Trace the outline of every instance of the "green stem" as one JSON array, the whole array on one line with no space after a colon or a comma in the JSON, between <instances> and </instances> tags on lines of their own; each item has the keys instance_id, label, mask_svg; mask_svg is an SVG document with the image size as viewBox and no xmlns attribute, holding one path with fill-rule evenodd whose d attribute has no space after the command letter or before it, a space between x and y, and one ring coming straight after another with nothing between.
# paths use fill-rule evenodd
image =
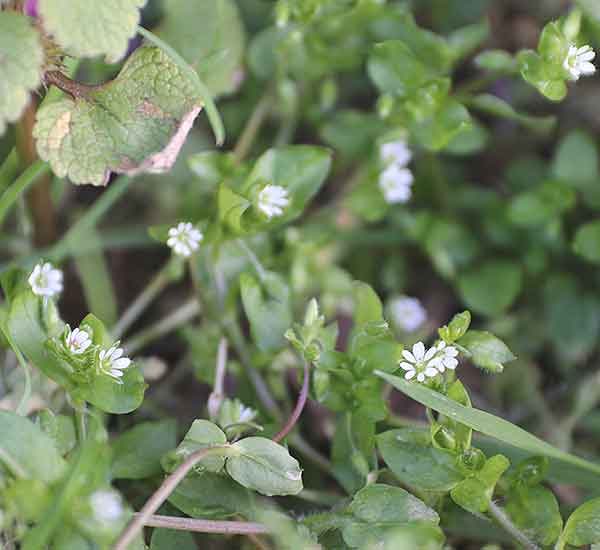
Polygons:
<instances>
[{"instance_id":1,"label":"green stem","mask_svg":"<svg viewBox=\"0 0 600 550\"><path fill-rule=\"evenodd\" d=\"M87 409L85 401L76 399L72 399L72 403L74 410L75 418L75 422L77 437L80 444L86 440L87 436L87 421L86 417L87 413Z\"/></svg>"},{"instance_id":2,"label":"green stem","mask_svg":"<svg viewBox=\"0 0 600 550\"><path fill-rule=\"evenodd\" d=\"M5 159L0 167L0 193L3 193L9 186L12 181L16 178L18 170L18 156L15 148L13 148L9 154Z\"/></svg>"},{"instance_id":3,"label":"green stem","mask_svg":"<svg viewBox=\"0 0 600 550\"><path fill-rule=\"evenodd\" d=\"M257 103L240 136L234 148L233 155L236 162L239 163L245 158L250 151L255 139L267 116L270 111L273 99L270 93L266 93L261 100Z\"/></svg>"},{"instance_id":4,"label":"green stem","mask_svg":"<svg viewBox=\"0 0 600 550\"><path fill-rule=\"evenodd\" d=\"M527 536L521 532L517 526L513 523L503 510L492 501L490 501L488 511L490 515L496 522L502 528L520 545L527 550L540 550L540 546L529 540Z\"/></svg>"},{"instance_id":5,"label":"green stem","mask_svg":"<svg viewBox=\"0 0 600 550\"><path fill-rule=\"evenodd\" d=\"M195 298L187 301L169 315L161 319L156 323L134 335L127 341L126 348L129 354L135 353L153 341L188 323L200 313L201 309L197 300Z\"/></svg>"},{"instance_id":6,"label":"green stem","mask_svg":"<svg viewBox=\"0 0 600 550\"><path fill-rule=\"evenodd\" d=\"M119 340L142 314L152 302L165 288L171 280L169 275L170 261L168 261L150 281L138 296L125 311L114 327L112 332L114 339Z\"/></svg>"},{"instance_id":7,"label":"green stem","mask_svg":"<svg viewBox=\"0 0 600 550\"><path fill-rule=\"evenodd\" d=\"M24 372L25 381L23 394L15 412L24 417L27 413L27 405L32 392L31 373L28 363L21 352L14 342L6 327L0 325L0 330L11 348L15 354L18 362Z\"/></svg>"},{"instance_id":8,"label":"green stem","mask_svg":"<svg viewBox=\"0 0 600 550\"><path fill-rule=\"evenodd\" d=\"M22 173L4 192L0 197L0 224L4 221L5 217L20 195L49 171L49 166L41 160L37 160Z\"/></svg>"}]
</instances>

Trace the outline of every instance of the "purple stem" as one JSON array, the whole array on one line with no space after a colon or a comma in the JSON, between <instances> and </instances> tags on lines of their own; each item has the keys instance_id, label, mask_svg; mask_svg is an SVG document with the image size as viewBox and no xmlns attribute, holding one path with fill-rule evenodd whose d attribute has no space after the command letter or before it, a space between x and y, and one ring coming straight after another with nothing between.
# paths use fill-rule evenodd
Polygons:
<instances>
[{"instance_id":1,"label":"purple stem","mask_svg":"<svg viewBox=\"0 0 600 550\"><path fill-rule=\"evenodd\" d=\"M309 365L305 360L304 365L304 375L303 383L296 406L293 411L287 422L280 432L273 437L273 441L278 442L285 438L290 432L293 429L299 418L307 401L309 385Z\"/></svg>"}]
</instances>

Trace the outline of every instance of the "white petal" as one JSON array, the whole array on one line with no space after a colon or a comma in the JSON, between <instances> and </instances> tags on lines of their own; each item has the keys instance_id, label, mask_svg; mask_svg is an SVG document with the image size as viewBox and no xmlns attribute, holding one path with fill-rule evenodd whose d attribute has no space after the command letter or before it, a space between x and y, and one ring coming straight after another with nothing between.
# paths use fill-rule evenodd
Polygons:
<instances>
[{"instance_id":1,"label":"white petal","mask_svg":"<svg viewBox=\"0 0 600 550\"><path fill-rule=\"evenodd\" d=\"M437 349L435 346L427 350L423 359L424 361L428 361L437 353Z\"/></svg>"},{"instance_id":2,"label":"white petal","mask_svg":"<svg viewBox=\"0 0 600 550\"><path fill-rule=\"evenodd\" d=\"M403 350L402 353L403 357L408 361L414 364L418 363L417 362L417 360L415 357L411 352L407 350Z\"/></svg>"},{"instance_id":3,"label":"white petal","mask_svg":"<svg viewBox=\"0 0 600 550\"><path fill-rule=\"evenodd\" d=\"M112 368L115 369L121 369L119 370L126 369L131 364L131 360L128 358L121 358L119 359L118 359L112 363Z\"/></svg>"},{"instance_id":4,"label":"white petal","mask_svg":"<svg viewBox=\"0 0 600 550\"><path fill-rule=\"evenodd\" d=\"M438 351L439 351L443 350L446 346L446 342L442 340L438 345L437 347Z\"/></svg>"},{"instance_id":5,"label":"white petal","mask_svg":"<svg viewBox=\"0 0 600 550\"><path fill-rule=\"evenodd\" d=\"M448 357L454 357L458 356L459 352L458 351L455 347L448 347L445 351L445 355Z\"/></svg>"},{"instance_id":6,"label":"white petal","mask_svg":"<svg viewBox=\"0 0 600 550\"><path fill-rule=\"evenodd\" d=\"M425 353L425 347L423 343L424 342L417 342L417 343L413 345L412 352L417 361L421 361L424 357Z\"/></svg>"},{"instance_id":7,"label":"white petal","mask_svg":"<svg viewBox=\"0 0 600 550\"><path fill-rule=\"evenodd\" d=\"M456 359L452 358L448 358L443 361L444 366L449 369L454 370L457 366L458 365L458 361Z\"/></svg>"},{"instance_id":8,"label":"white petal","mask_svg":"<svg viewBox=\"0 0 600 550\"><path fill-rule=\"evenodd\" d=\"M425 380L425 376L422 372L417 375L417 379L419 382L423 382Z\"/></svg>"},{"instance_id":9,"label":"white petal","mask_svg":"<svg viewBox=\"0 0 600 550\"><path fill-rule=\"evenodd\" d=\"M596 72L596 68L592 63L585 61L579 64L579 68L582 74L586 75L590 75L595 73Z\"/></svg>"},{"instance_id":10,"label":"white petal","mask_svg":"<svg viewBox=\"0 0 600 550\"><path fill-rule=\"evenodd\" d=\"M411 370L406 373L404 378L407 380L410 380L415 377L416 373L416 371L415 370Z\"/></svg>"},{"instance_id":11,"label":"white petal","mask_svg":"<svg viewBox=\"0 0 600 550\"><path fill-rule=\"evenodd\" d=\"M438 374L438 370L435 368L431 367L427 367L424 372L427 377L434 377Z\"/></svg>"},{"instance_id":12,"label":"white petal","mask_svg":"<svg viewBox=\"0 0 600 550\"><path fill-rule=\"evenodd\" d=\"M402 362L399 364L400 368L401 368L406 371L413 370L414 370L414 365L411 364L406 362Z\"/></svg>"}]
</instances>

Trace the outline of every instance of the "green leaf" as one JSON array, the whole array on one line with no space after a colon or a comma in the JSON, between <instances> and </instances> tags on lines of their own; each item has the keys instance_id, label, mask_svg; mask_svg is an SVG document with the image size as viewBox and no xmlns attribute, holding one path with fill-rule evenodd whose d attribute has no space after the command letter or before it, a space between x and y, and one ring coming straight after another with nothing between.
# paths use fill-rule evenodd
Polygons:
<instances>
[{"instance_id":1,"label":"green leaf","mask_svg":"<svg viewBox=\"0 0 600 550\"><path fill-rule=\"evenodd\" d=\"M53 440L37 426L26 418L7 411L0 411L0 432L2 436L0 440L0 463L10 472L28 479L36 479L48 483L57 481L66 471L66 463L59 454Z\"/></svg>"},{"instance_id":2,"label":"green leaf","mask_svg":"<svg viewBox=\"0 0 600 550\"><path fill-rule=\"evenodd\" d=\"M470 100L469 105L483 112L518 122L528 129L542 133L548 133L553 129L556 123L556 116L551 116L541 117L522 114L517 112L509 103L498 97L490 94L481 94L474 97Z\"/></svg>"},{"instance_id":3,"label":"green leaf","mask_svg":"<svg viewBox=\"0 0 600 550\"><path fill-rule=\"evenodd\" d=\"M150 550L171 550L175 548L178 550L197 550L197 546L192 533L183 531L159 528L155 528L153 531L150 546Z\"/></svg>"},{"instance_id":4,"label":"green leaf","mask_svg":"<svg viewBox=\"0 0 600 550\"><path fill-rule=\"evenodd\" d=\"M596 185L599 172L599 162L597 146L594 138L587 133L577 130L568 134L560 143L555 154L552 165L552 171L555 176L571 186L578 188L582 188L587 183L591 181Z\"/></svg>"},{"instance_id":5,"label":"green leaf","mask_svg":"<svg viewBox=\"0 0 600 550\"><path fill-rule=\"evenodd\" d=\"M578 228L573 244L573 251L588 261L596 264L600 263L600 220L587 223Z\"/></svg>"},{"instance_id":6,"label":"green leaf","mask_svg":"<svg viewBox=\"0 0 600 550\"><path fill-rule=\"evenodd\" d=\"M215 424L203 419L195 419L190 428L182 441L174 452L167 455L162 460L163 466L168 472L172 472L191 454L201 449L214 446L224 445L228 442L225 433ZM199 462L195 468L195 471L201 473L205 470L213 472L218 472L222 470L225 462L225 456L213 456L206 457Z\"/></svg>"},{"instance_id":7,"label":"green leaf","mask_svg":"<svg viewBox=\"0 0 600 550\"><path fill-rule=\"evenodd\" d=\"M462 481L455 487L451 491L452 500L457 504L466 510L474 514L483 513L487 511L489 504L494 492L494 488L502 475L508 468L510 464L507 458L502 455L496 455L487 460L481 469L472 476Z\"/></svg>"},{"instance_id":8,"label":"green leaf","mask_svg":"<svg viewBox=\"0 0 600 550\"><path fill-rule=\"evenodd\" d=\"M93 0L38 0L38 9L45 28L63 48L76 57L92 57L103 55L111 62L116 62L126 53L129 41L135 34L140 18L140 9L146 4L146 0L104 0L100 2Z\"/></svg>"},{"instance_id":9,"label":"green leaf","mask_svg":"<svg viewBox=\"0 0 600 550\"><path fill-rule=\"evenodd\" d=\"M173 165L189 131L202 106L194 83L161 49L152 46L138 48L128 60L115 80L101 86L90 88L78 99L65 98L43 106L38 112L34 132L40 157L49 162L56 175L69 178L73 183L103 185L108 182L111 172L133 175L145 172L164 172Z\"/></svg>"},{"instance_id":10,"label":"green leaf","mask_svg":"<svg viewBox=\"0 0 600 550\"><path fill-rule=\"evenodd\" d=\"M499 260L491 260L458 277L458 288L467 307L472 310L487 316L494 316L500 314L510 307L520 293L522 285L522 271L519 265L511 261ZM489 292L492 287L495 292Z\"/></svg>"},{"instance_id":11,"label":"green leaf","mask_svg":"<svg viewBox=\"0 0 600 550\"><path fill-rule=\"evenodd\" d=\"M452 49L455 62L465 57L478 48L488 39L490 32L489 24L486 19L480 22L460 28L451 33L447 40L451 49Z\"/></svg>"},{"instance_id":12,"label":"green leaf","mask_svg":"<svg viewBox=\"0 0 600 550\"><path fill-rule=\"evenodd\" d=\"M10 11L1 11L0 16L0 136L4 133L7 124L17 121L30 100L31 92L35 90L41 82L42 64L44 60L44 55L39 34L33 26L30 19L24 15Z\"/></svg>"},{"instance_id":13,"label":"green leaf","mask_svg":"<svg viewBox=\"0 0 600 550\"><path fill-rule=\"evenodd\" d=\"M201 2L190 2L186 0L167 0L163 6L165 15L156 33L181 54L198 73L212 95L216 96L233 92L239 85L245 42L245 31L235 2L231 0L205 0Z\"/></svg>"},{"instance_id":14,"label":"green leaf","mask_svg":"<svg viewBox=\"0 0 600 550\"><path fill-rule=\"evenodd\" d=\"M406 429L392 430L377 435L377 446L386 464L400 481L407 486L416 488L420 490L436 492L447 492L457 485L464 477L457 467L454 455L449 452L432 447L429 432L407 428Z\"/></svg>"},{"instance_id":15,"label":"green leaf","mask_svg":"<svg viewBox=\"0 0 600 550\"><path fill-rule=\"evenodd\" d=\"M510 491L507 498L505 510L512 521L530 537L544 546L548 546L554 543L561 533L563 523L557 500L551 491L539 485L530 487L521 485Z\"/></svg>"},{"instance_id":16,"label":"green leaf","mask_svg":"<svg viewBox=\"0 0 600 550\"><path fill-rule=\"evenodd\" d=\"M240 287L244 309L248 318L253 338L259 348L264 351L272 351L277 350L284 346L285 342L284 334L291 326L293 321L291 308L289 288L283 279L278 274L271 272L266 272L260 282L245 272L240 277Z\"/></svg>"},{"instance_id":17,"label":"green leaf","mask_svg":"<svg viewBox=\"0 0 600 550\"><path fill-rule=\"evenodd\" d=\"M176 446L176 423L172 420L168 419L163 421L139 423L131 429L122 433L112 442L113 456L111 471L114 479L142 479L162 473L160 460L162 456Z\"/></svg>"},{"instance_id":18,"label":"green leaf","mask_svg":"<svg viewBox=\"0 0 600 550\"><path fill-rule=\"evenodd\" d=\"M408 382L401 378L378 371L374 373L388 382L397 389L420 403L434 410L468 426L475 430L498 439L507 443L536 455L540 455L570 464L593 473L600 477L600 465L588 461L556 448L515 425L501 418L475 408L469 408L459 404L445 396L421 385Z\"/></svg>"},{"instance_id":19,"label":"green leaf","mask_svg":"<svg viewBox=\"0 0 600 550\"><path fill-rule=\"evenodd\" d=\"M267 496L280 495L291 495L299 493L303 489L302 478L302 471L297 460L292 457L284 447L268 439L260 437L249 437L233 444L231 449L237 452L231 455L226 462L226 469L230 476L243 486L257 491Z\"/></svg>"},{"instance_id":20,"label":"green leaf","mask_svg":"<svg viewBox=\"0 0 600 550\"><path fill-rule=\"evenodd\" d=\"M285 209L281 216L274 217L267 221L261 218L255 222L257 229L264 230L269 230L294 220L302 214L309 202L317 193L326 179L331 167L331 151L321 147L300 145L294 145L285 147L267 150L256 162L242 189L242 194L248 196L252 195L260 185L269 184L280 186L286 189L289 195L290 203Z\"/></svg>"},{"instance_id":21,"label":"green leaf","mask_svg":"<svg viewBox=\"0 0 600 550\"><path fill-rule=\"evenodd\" d=\"M416 93L427 83L437 77L439 73L420 61L413 51L402 41L396 40L381 43L374 46L368 62L368 73L380 92L392 94L402 97L407 97Z\"/></svg>"},{"instance_id":22,"label":"green leaf","mask_svg":"<svg viewBox=\"0 0 600 550\"><path fill-rule=\"evenodd\" d=\"M38 415L38 421L41 429L53 439L55 446L62 457L70 452L77 444L75 425L73 417L64 415L56 415L49 410L51 409L44 409Z\"/></svg>"},{"instance_id":23,"label":"green leaf","mask_svg":"<svg viewBox=\"0 0 600 550\"><path fill-rule=\"evenodd\" d=\"M242 516L246 517L253 511L254 503L250 492L228 477L205 470L195 475L188 476L178 485L176 490L169 496L169 502L178 509L187 515L194 518L216 518L221 519L233 516Z\"/></svg>"},{"instance_id":24,"label":"green leaf","mask_svg":"<svg viewBox=\"0 0 600 550\"><path fill-rule=\"evenodd\" d=\"M554 221L560 215L574 207L576 202L576 195L574 190L564 182L555 180L543 181L535 190L523 192L515 196L508 208L508 218L516 225L527 227L537 227Z\"/></svg>"},{"instance_id":25,"label":"green leaf","mask_svg":"<svg viewBox=\"0 0 600 550\"><path fill-rule=\"evenodd\" d=\"M519 53L517 57L519 64L521 74L525 81L537 88L539 92L552 101L561 101L567 96L567 87L562 76L557 76L552 69L536 52L529 50L524 50Z\"/></svg>"},{"instance_id":26,"label":"green leaf","mask_svg":"<svg viewBox=\"0 0 600 550\"><path fill-rule=\"evenodd\" d=\"M444 149L455 138L463 132L470 131L473 125L471 117L467 109L460 103L453 99L448 99L442 103L436 111L426 121L418 121L410 126L412 132L417 140L426 148L432 151L438 151Z\"/></svg>"},{"instance_id":27,"label":"green leaf","mask_svg":"<svg viewBox=\"0 0 600 550\"><path fill-rule=\"evenodd\" d=\"M474 62L479 68L509 74L518 73L518 65L514 57L502 50L486 50L477 55Z\"/></svg>"},{"instance_id":28,"label":"green leaf","mask_svg":"<svg viewBox=\"0 0 600 550\"><path fill-rule=\"evenodd\" d=\"M358 492L346 510L353 518L344 524L342 531L345 542L353 548L366 548L378 543L380 544L398 527L413 523L430 523L436 526L439 522L439 515L420 500L401 488L382 484L371 484Z\"/></svg>"},{"instance_id":29,"label":"green leaf","mask_svg":"<svg viewBox=\"0 0 600 550\"><path fill-rule=\"evenodd\" d=\"M595 498L578 507L570 516L559 539L556 546L556 550L561 550L568 544L575 546L579 546L596 543L600 543L600 498Z\"/></svg>"},{"instance_id":30,"label":"green leaf","mask_svg":"<svg viewBox=\"0 0 600 550\"><path fill-rule=\"evenodd\" d=\"M471 315L469 311L465 311L454 316L449 324L438 329L438 334L447 344L451 344L466 334L471 322Z\"/></svg>"},{"instance_id":31,"label":"green leaf","mask_svg":"<svg viewBox=\"0 0 600 550\"><path fill-rule=\"evenodd\" d=\"M362 282L355 282L353 286L353 294L355 303L354 320L354 324L358 327L371 323L381 323L383 320L383 307L379 298L371 286Z\"/></svg>"},{"instance_id":32,"label":"green leaf","mask_svg":"<svg viewBox=\"0 0 600 550\"><path fill-rule=\"evenodd\" d=\"M502 372L505 363L517 359L510 350L502 341L492 334L486 331L478 331L470 330L462 337L457 342L471 353L470 358L474 364L483 369L490 372L497 373Z\"/></svg>"}]
</instances>

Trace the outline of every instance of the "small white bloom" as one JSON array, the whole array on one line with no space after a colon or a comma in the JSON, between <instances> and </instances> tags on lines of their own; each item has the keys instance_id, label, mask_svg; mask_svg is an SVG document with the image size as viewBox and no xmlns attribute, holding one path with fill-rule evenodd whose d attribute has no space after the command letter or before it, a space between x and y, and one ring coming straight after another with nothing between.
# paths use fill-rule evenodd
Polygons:
<instances>
[{"instance_id":1,"label":"small white bloom","mask_svg":"<svg viewBox=\"0 0 600 550\"><path fill-rule=\"evenodd\" d=\"M90 495L89 499L94 517L98 522L105 524L111 524L119 520L123 516L124 510L120 496L115 491L109 490L98 490Z\"/></svg>"},{"instance_id":2,"label":"small white bloom","mask_svg":"<svg viewBox=\"0 0 600 550\"><path fill-rule=\"evenodd\" d=\"M567 55L563 63L563 67L569 72L571 80L576 81L583 75L586 76L594 74L596 72L596 68L591 62L595 57L595 53L591 47L587 45L578 48L574 45L570 45Z\"/></svg>"},{"instance_id":3,"label":"small white bloom","mask_svg":"<svg viewBox=\"0 0 600 550\"><path fill-rule=\"evenodd\" d=\"M65 340L65 344L68 350L72 353L78 355L82 354L89 348L92 343L90 336L86 331L77 328L72 331L69 326Z\"/></svg>"},{"instance_id":4,"label":"small white bloom","mask_svg":"<svg viewBox=\"0 0 600 550\"><path fill-rule=\"evenodd\" d=\"M269 218L281 216L284 210L289 204L289 195L286 189L280 186L268 184L258 193L258 208Z\"/></svg>"},{"instance_id":5,"label":"small white bloom","mask_svg":"<svg viewBox=\"0 0 600 550\"><path fill-rule=\"evenodd\" d=\"M407 332L413 332L423 325L427 318L427 313L420 301L416 298L405 296L399 296L391 299L388 304L388 311L395 325Z\"/></svg>"},{"instance_id":6,"label":"small white bloom","mask_svg":"<svg viewBox=\"0 0 600 550\"><path fill-rule=\"evenodd\" d=\"M241 405L239 413L239 423L248 423L252 421L256 417L257 413L254 409Z\"/></svg>"},{"instance_id":7,"label":"small white bloom","mask_svg":"<svg viewBox=\"0 0 600 550\"><path fill-rule=\"evenodd\" d=\"M445 342L442 341L438 344L436 357L429 363L436 367L441 374L447 369L452 370L456 369L458 362L457 357L459 352L454 346L447 346Z\"/></svg>"},{"instance_id":8,"label":"small white bloom","mask_svg":"<svg viewBox=\"0 0 600 550\"><path fill-rule=\"evenodd\" d=\"M184 257L189 257L192 253L198 249L200 243L205 236L189 222L186 223L182 222L176 226L169 229L167 244L177 254Z\"/></svg>"},{"instance_id":9,"label":"small white bloom","mask_svg":"<svg viewBox=\"0 0 600 550\"><path fill-rule=\"evenodd\" d=\"M416 376L417 382L424 382L426 377L431 378L438 374L438 369L430 363L438 351L437 347L433 347L426 351L423 342L417 342L412 348L412 352L403 349L402 354L405 360L400 363L400 367L406 372L405 379L410 380Z\"/></svg>"},{"instance_id":10,"label":"small white bloom","mask_svg":"<svg viewBox=\"0 0 600 550\"><path fill-rule=\"evenodd\" d=\"M380 157L382 162L387 166L393 164L397 165L399 167L404 167L412 160L412 152L405 141L399 140L397 141L385 143L380 146Z\"/></svg>"},{"instance_id":11,"label":"small white bloom","mask_svg":"<svg viewBox=\"0 0 600 550\"><path fill-rule=\"evenodd\" d=\"M99 370L111 377L115 379L119 383L123 383L120 379L123 375L123 370L130 366L132 360L123 356L124 350L118 347L119 343L118 341L116 344L107 350L100 351L98 359Z\"/></svg>"},{"instance_id":12,"label":"small white bloom","mask_svg":"<svg viewBox=\"0 0 600 550\"><path fill-rule=\"evenodd\" d=\"M37 296L51 297L60 293L63 289L63 274L61 270L56 269L51 263L47 262L36 265L28 280L32 290Z\"/></svg>"},{"instance_id":13,"label":"small white bloom","mask_svg":"<svg viewBox=\"0 0 600 550\"><path fill-rule=\"evenodd\" d=\"M408 202L412 194L411 187L414 179L410 170L393 164L385 169L380 175L378 184L382 192L387 203L391 204Z\"/></svg>"}]
</instances>

